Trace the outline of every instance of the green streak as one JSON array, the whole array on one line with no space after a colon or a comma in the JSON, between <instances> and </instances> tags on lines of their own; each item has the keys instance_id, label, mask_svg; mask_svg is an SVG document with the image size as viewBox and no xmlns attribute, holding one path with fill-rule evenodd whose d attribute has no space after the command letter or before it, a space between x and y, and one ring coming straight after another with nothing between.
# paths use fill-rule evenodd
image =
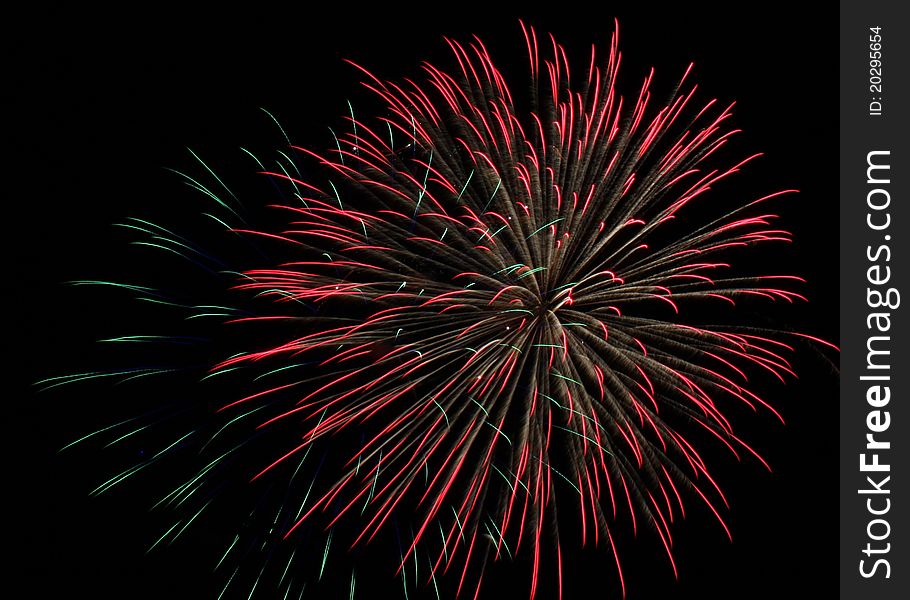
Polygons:
<instances>
[{"instance_id":1,"label":"green streak","mask_svg":"<svg viewBox=\"0 0 910 600\"><path fill-rule=\"evenodd\" d=\"M236 544L239 539L239 534L235 534L235 538L229 546L213 570L213 572L217 570L221 565L227 556Z\"/></svg>"},{"instance_id":2,"label":"green streak","mask_svg":"<svg viewBox=\"0 0 910 600\"><path fill-rule=\"evenodd\" d=\"M62 452L75 445L96 435L115 428L135 420L135 418L131 418L120 422L95 431L67 444L59 449L58 452Z\"/></svg>"},{"instance_id":3,"label":"green streak","mask_svg":"<svg viewBox=\"0 0 910 600\"><path fill-rule=\"evenodd\" d=\"M496 536L502 544L505 549L511 561L512 556L511 552L500 531L494 522L491 519L490 522L496 530L497 535ZM491 539L495 539L493 533L485 522L484 526L487 532Z\"/></svg>"},{"instance_id":4,"label":"green streak","mask_svg":"<svg viewBox=\"0 0 910 600\"><path fill-rule=\"evenodd\" d=\"M295 195L300 198L300 191L294 178L288 171L282 163L276 161L278 167L281 171L287 178L288 181L294 189ZM286 158L288 157L279 151L279 155L280 154Z\"/></svg>"},{"instance_id":5,"label":"green streak","mask_svg":"<svg viewBox=\"0 0 910 600\"><path fill-rule=\"evenodd\" d=\"M119 223L114 225L115 227L119 227L127 229L131 229L146 234L150 235L154 235L154 233L148 229L129 224L121 224Z\"/></svg>"},{"instance_id":6,"label":"green streak","mask_svg":"<svg viewBox=\"0 0 910 600\"><path fill-rule=\"evenodd\" d=\"M412 553L414 560L414 566L415 570L414 572L415 578L415 582L419 580L418 566L417 551L416 547ZM413 529L411 531L411 536L414 537Z\"/></svg>"},{"instance_id":7,"label":"green streak","mask_svg":"<svg viewBox=\"0 0 910 600\"><path fill-rule=\"evenodd\" d=\"M110 479L93 490L89 495L98 495L106 491L154 462L164 454L190 436L195 432L191 431L175 441L164 449L159 452L145 462L131 467L120 474Z\"/></svg>"},{"instance_id":8,"label":"green streak","mask_svg":"<svg viewBox=\"0 0 910 600\"><path fill-rule=\"evenodd\" d=\"M214 193L212 192L202 184L186 174L173 169L166 169L184 178L189 183L186 183L188 186L200 192L214 200L218 204L235 215L242 221L244 221L237 212L223 201Z\"/></svg>"},{"instance_id":9,"label":"green streak","mask_svg":"<svg viewBox=\"0 0 910 600\"><path fill-rule=\"evenodd\" d=\"M209 439L200 450L200 452L204 451L206 447L210 444L226 429L238 421L245 418L254 413L266 407L265 405L252 409L242 414L235 417L226 423L214 434ZM242 443L233 448L211 463L210 464L222 459L230 453L243 445Z\"/></svg>"},{"instance_id":10,"label":"green streak","mask_svg":"<svg viewBox=\"0 0 910 600\"><path fill-rule=\"evenodd\" d=\"M433 401L434 403L440 410L442 412L448 427L450 427L450 423L446 412L442 406L434 399Z\"/></svg>"},{"instance_id":11,"label":"green streak","mask_svg":"<svg viewBox=\"0 0 910 600\"><path fill-rule=\"evenodd\" d=\"M103 447L108 448L133 435L139 432L149 428L152 424L148 424L138 428L119 437L110 442Z\"/></svg>"},{"instance_id":12,"label":"green streak","mask_svg":"<svg viewBox=\"0 0 910 600\"><path fill-rule=\"evenodd\" d=\"M432 165L433 153L431 149L429 156L427 164L428 166L426 171L422 189L419 195L415 208L414 215L416 216L419 210L420 205L424 196L426 192L427 184L430 171L430 166Z\"/></svg>"},{"instance_id":13,"label":"green streak","mask_svg":"<svg viewBox=\"0 0 910 600\"><path fill-rule=\"evenodd\" d=\"M178 303L152 298L141 297L137 300L151 303L174 307L182 309L188 309L189 307Z\"/></svg>"},{"instance_id":14,"label":"green streak","mask_svg":"<svg viewBox=\"0 0 910 600\"><path fill-rule=\"evenodd\" d=\"M260 107L260 111L261 110L271 118L276 125L288 144L289 145L291 144L290 140L279 122L269 111L264 108Z\"/></svg>"},{"instance_id":15,"label":"green streak","mask_svg":"<svg viewBox=\"0 0 910 600\"><path fill-rule=\"evenodd\" d=\"M174 244L194 253L199 254L195 249L185 244L174 239L168 238L158 235L153 235L153 239L159 240L163 242L168 242Z\"/></svg>"},{"instance_id":16,"label":"green streak","mask_svg":"<svg viewBox=\"0 0 910 600\"><path fill-rule=\"evenodd\" d=\"M463 542L465 542L465 539L462 525L459 518L457 513L454 508L455 507L450 506L451 509L455 517L456 523L458 526L460 534L460 536Z\"/></svg>"},{"instance_id":17,"label":"green streak","mask_svg":"<svg viewBox=\"0 0 910 600\"><path fill-rule=\"evenodd\" d=\"M351 102L348 99L347 102L352 122L353 133L355 140L359 139L359 136L357 132L357 128L356 119L354 114L354 110Z\"/></svg>"},{"instance_id":18,"label":"green streak","mask_svg":"<svg viewBox=\"0 0 910 600\"><path fill-rule=\"evenodd\" d=\"M216 371L213 372L200 378L200 382L205 381L213 377L228 373L232 371L238 370L243 367L232 367Z\"/></svg>"},{"instance_id":19,"label":"green streak","mask_svg":"<svg viewBox=\"0 0 910 600\"><path fill-rule=\"evenodd\" d=\"M212 500L210 499L206 504L201 507L199 511L196 512L177 533L170 541L168 544L170 545L174 543L180 536L192 523L207 507Z\"/></svg>"},{"instance_id":20,"label":"green streak","mask_svg":"<svg viewBox=\"0 0 910 600\"><path fill-rule=\"evenodd\" d=\"M409 596L408 597L407 574L407 569L402 568L401 572L402 574L402 581L405 599L408 600ZM399 553L403 564L405 557L401 553Z\"/></svg>"},{"instance_id":21,"label":"green streak","mask_svg":"<svg viewBox=\"0 0 910 600\"><path fill-rule=\"evenodd\" d=\"M240 150L248 155L259 165L260 169L265 170L265 168L262 162L254 155L248 150L240 146Z\"/></svg>"},{"instance_id":22,"label":"green streak","mask_svg":"<svg viewBox=\"0 0 910 600\"><path fill-rule=\"evenodd\" d=\"M278 150L277 152L286 160L289 166L293 168L298 177L300 176L300 172L292 158L282 151Z\"/></svg>"},{"instance_id":23,"label":"green streak","mask_svg":"<svg viewBox=\"0 0 910 600\"><path fill-rule=\"evenodd\" d=\"M138 292L155 292L154 288L151 288L142 286L99 280L78 280L69 282L69 284L77 286L82 285L99 285L116 287Z\"/></svg>"},{"instance_id":24,"label":"green streak","mask_svg":"<svg viewBox=\"0 0 910 600\"><path fill-rule=\"evenodd\" d=\"M441 600L440 592L438 586L435 576L435 572L433 570L431 564L431 578L434 588L435 593L437 598L437 600Z\"/></svg>"},{"instance_id":25,"label":"green streak","mask_svg":"<svg viewBox=\"0 0 910 600\"><path fill-rule=\"evenodd\" d=\"M527 265L522 263L518 263L507 267L495 272L494 274L499 274L505 272L511 272Z\"/></svg>"},{"instance_id":26,"label":"green streak","mask_svg":"<svg viewBox=\"0 0 910 600\"><path fill-rule=\"evenodd\" d=\"M438 520L437 523L439 530L442 542L445 560L448 561L446 537L442 528L441 524Z\"/></svg>"},{"instance_id":27,"label":"green streak","mask_svg":"<svg viewBox=\"0 0 910 600\"><path fill-rule=\"evenodd\" d=\"M222 187L240 204L239 200L220 178L216 175L214 171L208 167L204 161L189 148L187 149L193 157L197 159L203 166Z\"/></svg>"},{"instance_id":28,"label":"green streak","mask_svg":"<svg viewBox=\"0 0 910 600\"><path fill-rule=\"evenodd\" d=\"M154 543L150 546L146 552L148 554L166 537L182 522L179 520L170 528Z\"/></svg>"},{"instance_id":29,"label":"green streak","mask_svg":"<svg viewBox=\"0 0 910 600\"><path fill-rule=\"evenodd\" d=\"M198 304L192 308L200 309L201 308L216 308L221 310L225 310L233 313L234 309L227 306L219 306L216 304Z\"/></svg>"},{"instance_id":30,"label":"green streak","mask_svg":"<svg viewBox=\"0 0 910 600\"><path fill-rule=\"evenodd\" d=\"M185 496L175 503L178 506L187 500L197 490L194 490L188 494L184 495L184 492L191 487L211 470L216 465L228 455L241 446L239 445L234 448L226 452L212 461L204 467L191 479L180 485L171 492L160 499L152 508L156 508L164 503L172 504L174 500L183 495Z\"/></svg>"},{"instance_id":31,"label":"green streak","mask_svg":"<svg viewBox=\"0 0 910 600\"><path fill-rule=\"evenodd\" d=\"M491 463L490 466L502 477L509 487L510 491L514 491L514 487L510 480L504 474L496 465Z\"/></svg>"},{"instance_id":32,"label":"green streak","mask_svg":"<svg viewBox=\"0 0 910 600\"><path fill-rule=\"evenodd\" d=\"M278 583L278 586L281 586L289 570L291 564L294 558L296 551L296 547L292 552L287 564ZM287 589L290 590L290 584Z\"/></svg>"},{"instance_id":33,"label":"green streak","mask_svg":"<svg viewBox=\"0 0 910 600\"><path fill-rule=\"evenodd\" d=\"M266 563L262 568L259 575L257 577L251 590L247 600L251 600L252 597L255 591L267 565Z\"/></svg>"},{"instance_id":34,"label":"green streak","mask_svg":"<svg viewBox=\"0 0 910 600\"><path fill-rule=\"evenodd\" d=\"M482 210L485 213L490 204L494 199L500 188L502 183L501 177L498 181L496 186L490 198L487 202Z\"/></svg>"},{"instance_id":35,"label":"green streak","mask_svg":"<svg viewBox=\"0 0 910 600\"><path fill-rule=\"evenodd\" d=\"M505 433L500 429L494 425L489 421L485 421L486 424L490 426L506 439L510 446L512 445L511 441Z\"/></svg>"},{"instance_id":36,"label":"green streak","mask_svg":"<svg viewBox=\"0 0 910 600\"><path fill-rule=\"evenodd\" d=\"M142 219L134 217L130 217L129 219L136 222L141 223L155 229L162 231L175 238L186 239L164 227L149 221ZM150 230L146 232L155 235ZM129 225L120 225L125 227L129 227Z\"/></svg>"},{"instance_id":37,"label":"green streak","mask_svg":"<svg viewBox=\"0 0 910 600\"><path fill-rule=\"evenodd\" d=\"M541 460L540 459L541 464L546 466L564 480L580 495L581 491L575 484L559 471L553 467L549 464Z\"/></svg>"},{"instance_id":38,"label":"green streak","mask_svg":"<svg viewBox=\"0 0 910 600\"><path fill-rule=\"evenodd\" d=\"M583 384L581 382L571 378L563 375L555 371L551 371L551 374L555 376L564 380L570 381L576 384L581 385Z\"/></svg>"},{"instance_id":39,"label":"green streak","mask_svg":"<svg viewBox=\"0 0 910 600\"><path fill-rule=\"evenodd\" d=\"M313 479L306 493L304 498L301 503L300 507L296 516L295 521L299 519L302 513L316 480Z\"/></svg>"},{"instance_id":40,"label":"green streak","mask_svg":"<svg viewBox=\"0 0 910 600\"><path fill-rule=\"evenodd\" d=\"M145 246L159 249L173 253L185 260L192 262L188 257L174 249L168 247L160 244L150 243L152 242L133 241L135 242L131 242L132 245Z\"/></svg>"},{"instance_id":41,"label":"green streak","mask_svg":"<svg viewBox=\"0 0 910 600\"><path fill-rule=\"evenodd\" d=\"M376 472L368 496L361 512L363 515L367 507L372 499L375 492L375 488L377 484L379 475L381 470L382 454L381 449L380 451L378 459ZM359 462L358 467L359 469Z\"/></svg>"},{"instance_id":42,"label":"green streak","mask_svg":"<svg viewBox=\"0 0 910 600\"><path fill-rule=\"evenodd\" d=\"M538 268L531 269L522 274L518 276L518 279L523 279L523 278L531 275L537 272L547 270L547 267L536 267Z\"/></svg>"},{"instance_id":43,"label":"green streak","mask_svg":"<svg viewBox=\"0 0 910 600\"><path fill-rule=\"evenodd\" d=\"M203 213L203 215L210 218L214 220L224 227L227 230L239 236L240 234L234 231L232 227L231 227L226 223L220 219L209 213Z\"/></svg>"},{"instance_id":44,"label":"green streak","mask_svg":"<svg viewBox=\"0 0 910 600\"><path fill-rule=\"evenodd\" d=\"M328 537L324 551L319 573L318 579L321 581L326 563L330 547L332 540L333 533L333 529L330 529Z\"/></svg>"},{"instance_id":45,"label":"green streak","mask_svg":"<svg viewBox=\"0 0 910 600\"><path fill-rule=\"evenodd\" d=\"M236 575L239 570L239 566L235 568L235 569L231 576L228 580L225 586L222 591L219 595L217 600L221 600L221 599L228 588L233 579Z\"/></svg>"},{"instance_id":46,"label":"green streak","mask_svg":"<svg viewBox=\"0 0 910 600\"><path fill-rule=\"evenodd\" d=\"M597 441L574 430L557 425L554 425L554 427L575 435L584 439L590 442L594 445L601 449L602 451L611 456L615 455L597 442Z\"/></svg>"},{"instance_id":47,"label":"green streak","mask_svg":"<svg viewBox=\"0 0 910 600\"><path fill-rule=\"evenodd\" d=\"M508 225L502 225L497 231L490 235L490 237L495 237L499 233L505 229L508 228Z\"/></svg>"},{"instance_id":48,"label":"green streak","mask_svg":"<svg viewBox=\"0 0 910 600\"><path fill-rule=\"evenodd\" d=\"M566 217L561 217L550 222L545 224L527 236L525 240L529 239L544 229L561 221Z\"/></svg>"},{"instance_id":49,"label":"green streak","mask_svg":"<svg viewBox=\"0 0 910 600\"><path fill-rule=\"evenodd\" d=\"M499 469L494 465L490 464L497 472L506 482L510 486L510 491L514 491L514 487L509 478ZM517 479L517 483L530 495L530 491L528 487L524 483L521 479ZM510 471L511 476L515 474Z\"/></svg>"},{"instance_id":50,"label":"green streak","mask_svg":"<svg viewBox=\"0 0 910 600\"><path fill-rule=\"evenodd\" d=\"M484 413L489 418L489 414L486 408L482 405L476 400L472 397L468 398L479 407Z\"/></svg>"},{"instance_id":51,"label":"green streak","mask_svg":"<svg viewBox=\"0 0 910 600\"><path fill-rule=\"evenodd\" d=\"M456 203L460 201L462 197L474 174L474 170L472 169L461 191L456 199Z\"/></svg>"},{"instance_id":52,"label":"green streak","mask_svg":"<svg viewBox=\"0 0 910 600\"><path fill-rule=\"evenodd\" d=\"M45 391L57 387L81 381L111 377L124 376L123 382L137 377L164 373L174 371L171 369L145 369L143 370L132 370L124 371L104 372L84 373L61 376L57 376L38 381L34 385L39 386L43 386L40 391Z\"/></svg>"},{"instance_id":53,"label":"green streak","mask_svg":"<svg viewBox=\"0 0 910 600\"><path fill-rule=\"evenodd\" d=\"M277 368L262 374L253 379L253 381L257 381L261 379L274 374L280 372L290 369L297 368L303 366L307 366L306 363L299 363L283 367Z\"/></svg>"},{"instance_id":54,"label":"green streak","mask_svg":"<svg viewBox=\"0 0 910 600\"><path fill-rule=\"evenodd\" d=\"M108 338L97 340L101 343L116 342L151 342L159 340L171 340L175 339L169 336L151 335L133 335L131 336L123 336L115 338Z\"/></svg>"},{"instance_id":55,"label":"green streak","mask_svg":"<svg viewBox=\"0 0 910 600\"><path fill-rule=\"evenodd\" d=\"M336 199L338 203L340 210L344 211L345 210L342 203L339 193L336 187L333 182L330 179L329 182L328 182L332 188Z\"/></svg>"}]
</instances>

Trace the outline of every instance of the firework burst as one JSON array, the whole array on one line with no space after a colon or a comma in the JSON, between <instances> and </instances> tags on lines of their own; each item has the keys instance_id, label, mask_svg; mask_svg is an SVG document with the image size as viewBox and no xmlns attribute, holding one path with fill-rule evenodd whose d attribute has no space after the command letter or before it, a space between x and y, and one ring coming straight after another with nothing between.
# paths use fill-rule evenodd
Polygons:
<instances>
[{"instance_id":1,"label":"firework burst","mask_svg":"<svg viewBox=\"0 0 910 600\"><path fill-rule=\"evenodd\" d=\"M699 99L688 68L662 103L652 98L652 71L630 97L616 90L621 59L616 32L603 56L593 48L583 77L570 76L570 61L560 44L523 26L531 75L530 86L511 87L479 39L449 43L456 67L450 72L425 63L420 81L386 82L360 66L365 85L385 106L378 118L361 120L351 109L349 126L326 152L294 147L321 175L305 175L289 158L261 171L283 190L284 229L246 227L234 202L191 178L190 183L217 201L224 214L211 218L287 259L234 275L231 285L244 310L208 307L232 327L246 327L281 341L267 345L242 335L206 377L232 376L253 390L221 400L204 426L174 438L149 457L98 487L101 493L171 453L192 445L200 468L158 503L192 509L155 543L176 538L207 509L222 481L237 477L235 457L255 445L241 478L270 486L259 533L233 539L225 557L244 544L292 548L276 568L277 585L290 594L300 557L293 549L324 533L320 578L333 543L364 548L390 528L398 539L398 575L407 580L409 563L424 565L404 587L431 585L445 572L462 596L477 597L488 562L523 555L529 560L528 594L534 598L545 570L561 591L564 545L560 516L571 512L579 543L607 548L621 593L626 593L615 529L623 522L655 532L673 572L672 525L693 502L706 506L729 536L722 514L726 500L701 451L711 439L735 454L766 462L738 436L727 414L735 404L777 413L751 386L751 378L795 376L788 361L793 339L737 323L737 303L805 300L791 289L802 280L790 275L744 273L733 266L739 252L791 239L766 206L794 190L782 190L742 202L708 192L758 155L723 165L716 153L736 133L728 127L732 107ZM148 235L154 245L198 259L206 254L164 228L137 219L128 225ZM706 310L730 322L726 325L706 325ZM57 383L124 373L103 373L50 380ZM124 286L144 297L163 301L148 288ZM352 535L338 542L336 528Z\"/></svg>"}]
</instances>

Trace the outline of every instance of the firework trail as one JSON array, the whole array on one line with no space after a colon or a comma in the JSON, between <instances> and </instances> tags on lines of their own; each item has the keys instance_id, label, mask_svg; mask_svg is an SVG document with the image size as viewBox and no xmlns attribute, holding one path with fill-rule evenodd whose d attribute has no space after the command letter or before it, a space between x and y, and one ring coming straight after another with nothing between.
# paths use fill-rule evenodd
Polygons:
<instances>
[{"instance_id":1,"label":"firework trail","mask_svg":"<svg viewBox=\"0 0 910 600\"><path fill-rule=\"evenodd\" d=\"M791 288L803 280L783 274L742 274L732 267L738 252L791 239L766 206L794 189L734 203L708 192L758 155L721 165L714 154L737 132L728 128L732 107L699 100L688 68L662 103L652 97L652 71L630 97L616 89L621 60L616 32L605 56L592 49L583 77L571 73L566 51L553 40L523 26L531 75L530 93L511 87L478 38L466 44L448 40L457 67L449 72L424 63L421 81L385 82L360 66L365 85L385 106L379 118L362 121L351 108L348 131L334 136L334 147L324 152L293 148L323 174L305 177L288 157L262 172L283 189L286 227L258 230L242 224L240 206L213 172L217 187L187 180L218 203L222 216L208 215L235 234L275 248L287 260L234 275L233 291L248 298L243 309L201 308L231 324L268 332L272 345L243 339L205 378L231 374L253 390L220 401L207 428L178 435L146 459L98 486L104 492L186 445L196 448L199 468L157 504L192 509L155 543L174 540L209 507L222 480L238 477L234 458L255 443L241 478L273 486L258 542L291 548L289 559L264 563L249 592L255 591L268 567L287 596L311 535L325 535L319 578L333 545L363 548L392 528L398 539L398 573L408 587L435 586L442 573L456 582L457 594L476 598L489 562L524 555L531 563L527 591L534 599L545 571L561 595L565 532L559 526L570 512L581 544L604 547L612 558L618 589L626 593L615 529L621 521L656 533L673 573L672 526L693 502L706 506L729 536L722 514L726 500L701 450L712 439L735 455L765 460L739 437L726 413L735 404L777 413L752 387L751 379L795 377L788 358L794 339L735 323L738 302L805 300ZM150 244L204 263L205 254L189 241L153 223L134 220L127 225L147 235ZM136 378L157 372L149 370L93 373L49 380L48 385L99 377ZM734 315L730 326L705 325L705 313ZM137 428L127 422L97 433L130 436ZM150 287L122 286L149 300L164 302ZM218 564L239 553L239 533ZM339 541L334 531L343 524L351 539Z\"/></svg>"}]
</instances>

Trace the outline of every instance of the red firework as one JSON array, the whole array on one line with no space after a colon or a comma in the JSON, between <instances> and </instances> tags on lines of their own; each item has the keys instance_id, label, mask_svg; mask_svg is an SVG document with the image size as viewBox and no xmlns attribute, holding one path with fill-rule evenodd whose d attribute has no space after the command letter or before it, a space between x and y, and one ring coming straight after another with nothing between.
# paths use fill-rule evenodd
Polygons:
<instances>
[{"instance_id":1,"label":"red firework","mask_svg":"<svg viewBox=\"0 0 910 600\"><path fill-rule=\"evenodd\" d=\"M791 241L764 206L793 190L776 191L740 204L707 192L759 155L724 164L717 152L737 132L727 127L732 107L699 100L687 69L663 104L652 99L652 71L629 101L616 90L621 59L616 32L604 58L593 48L584 78L573 80L566 51L550 36L545 59L535 30L524 28L531 74L530 97L517 97L479 38L465 45L447 39L458 68L450 72L424 63L422 81L386 82L357 66L385 108L370 122L350 116L350 129L325 153L295 148L325 168L328 178L303 177L292 167L262 171L286 188L288 225L283 231L231 227L235 233L266 238L296 257L277 266L246 271L234 289L274 300L274 307L250 316L226 318L230 323L279 324L291 333L279 344L239 351L212 368L213 375L235 370L281 381L222 403L216 417L224 426L202 441L203 467L165 500L178 505L212 479L231 454L213 443L225 428L252 421L280 453L251 479L283 481L295 500L277 504L271 523L290 541L311 521L331 532L342 521L355 526L350 546L366 545L394 522L407 522L398 571L410 561L425 561L428 581L449 570L477 597L488 561L527 552L531 562L530 596L534 598L546 556L551 554L561 596L562 554L559 512L570 511L580 524L580 543L608 547L625 594L615 528L621 518L656 531L674 573L671 527L692 499L707 506L729 536L719 508L727 503L700 450L708 435L733 453L763 458L737 435L726 408L737 404L778 413L750 386L754 372L780 379L795 376L787 357L793 350L784 334L751 328L733 308L742 300L794 302L805 298L788 287L804 280L790 275L741 273L732 261L755 246ZM301 470L313 448L331 457L327 469ZM705 306L716 315L728 310L727 325L705 325ZM147 223L139 228L175 246L183 245Z\"/></svg>"}]
</instances>

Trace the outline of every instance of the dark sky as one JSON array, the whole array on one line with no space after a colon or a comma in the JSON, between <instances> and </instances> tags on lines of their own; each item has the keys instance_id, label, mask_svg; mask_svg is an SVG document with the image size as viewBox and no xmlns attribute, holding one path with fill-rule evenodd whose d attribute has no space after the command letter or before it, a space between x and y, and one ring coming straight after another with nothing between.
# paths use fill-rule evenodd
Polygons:
<instances>
[{"instance_id":1,"label":"dark sky","mask_svg":"<svg viewBox=\"0 0 910 600\"><path fill-rule=\"evenodd\" d=\"M210 549L198 539L145 556L157 530L140 498L146 487L115 497L88 499L87 493L99 479L90 455L61 458L55 451L79 433L106 422L111 399L99 403L92 388L33 395L28 382L91 365L96 352L91 340L132 318L121 298L65 286L65 281L133 273L132 255L122 251L125 238L112 224L137 213L179 224L187 194L166 168L194 169L188 146L218 168L231 169L239 146L267 149L282 141L261 107L276 115L293 142L322 148L330 143L326 127L339 124L348 98L363 98L357 73L341 61L348 57L389 78L416 74L420 59L450 65L442 35L463 39L477 33L506 70L522 77L524 48L517 17L556 36L580 66L586 65L591 42L606 48L615 16L620 18L625 88L632 94L651 65L668 84L692 61L704 95L738 103L734 116L742 152L766 152L744 184L747 193L794 186L802 193L778 208L795 237L788 269L809 278L810 308L796 307L792 317L802 330L837 341L836 253L837 45L836 11L803 13L792 3L666 10L645 4L555 2L544 11L495 9L485 3L361 9L347 5L289 9L272 7L206 13L176 9L124 15L48 9L16 19L4 54L13 67L3 91L12 132L8 175L5 295L14 302L7 327L24 341L11 363L14 379L25 374L23 392L13 397L14 465L5 488L23 502L20 511L7 514L20 531L11 551L20 554L25 597L215 597L224 579L211 575ZM744 426L745 436L763 451L776 471L771 476L756 463L721 457L719 467L731 504L732 545L706 514L680 525L675 550L681 580L675 582L655 539L625 540L628 598L652 598L668 592L682 598L832 597L837 589L836 378L822 360L801 360L802 380L775 391L773 401L788 420L785 428L763 416ZM568 552L576 580L568 597L589 597L592 584L614 598L617 592L610 555ZM513 588L507 571L487 591L524 596L524 579ZM371 589L357 597L384 597Z\"/></svg>"}]
</instances>

